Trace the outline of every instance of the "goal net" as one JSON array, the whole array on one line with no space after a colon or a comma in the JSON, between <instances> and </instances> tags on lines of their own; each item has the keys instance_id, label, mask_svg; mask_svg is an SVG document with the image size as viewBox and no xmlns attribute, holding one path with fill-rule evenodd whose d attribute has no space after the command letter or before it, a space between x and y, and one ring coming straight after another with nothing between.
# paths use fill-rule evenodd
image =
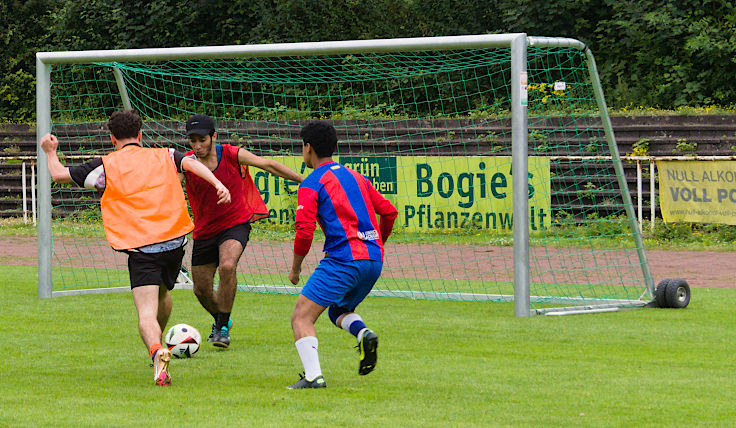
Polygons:
<instances>
[{"instance_id":1,"label":"goal net","mask_svg":"<svg viewBox=\"0 0 736 428\"><path fill-rule=\"evenodd\" d=\"M384 272L372 295L430 299L515 301L515 315L602 310L644 305L651 300L652 281L625 179L591 53L578 40L511 35L487 35L438 38L140 50L39 53L39 136L49 130L59 137L62 163L73 166L112 151L105 123L114 109L133 108L144 118L143 141L146 145L188 150L183 124L192 113L206 113L217 120L218 143L241 146L256 154L278 160L305 176L310 172L302 163L299 130L309 120L327 120L337 128L339 141L335 159L365 175L400 211L386 249ZM111 249L104 239L97 192L66 185L48 185L48 175L39 177L40 221L39 293L43 296L104 292L128 288L126 256ZM240 290L295 294L286 277L292 254L296 184L252 167L251 174L269 209L269 218L256 222L237 271ZM321 258L321 237L317 235L303 273L308 275ZM188 268L191 250L183 261Z\"/></svg>"}]
</instances>

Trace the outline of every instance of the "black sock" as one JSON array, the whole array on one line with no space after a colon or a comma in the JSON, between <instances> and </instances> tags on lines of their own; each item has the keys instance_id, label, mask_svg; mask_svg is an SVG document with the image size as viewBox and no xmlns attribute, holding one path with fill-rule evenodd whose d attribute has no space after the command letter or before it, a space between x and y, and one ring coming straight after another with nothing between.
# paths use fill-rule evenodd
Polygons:
<instances>
[{"instance_id":1,"label":"black sock","mask_svg":"<svg viewBox=\"0 0 736 428\"><path fill-rule=\"evenodd\" d=\"M216 319L216 326L218 329L222 327L227 327L229 322L230 313L218 312Z\"/></svg>"},{"instance_id":2,"label":"black sock","mask_svg":"<svg viewBox=\"0 0 736 428\"><path fill-rule=\"evenodd\" d=\"M218 312L215 313L210 315L212 315L214 319L214 324L217 325L218 317Z\"/></svg>"}]
</instances>

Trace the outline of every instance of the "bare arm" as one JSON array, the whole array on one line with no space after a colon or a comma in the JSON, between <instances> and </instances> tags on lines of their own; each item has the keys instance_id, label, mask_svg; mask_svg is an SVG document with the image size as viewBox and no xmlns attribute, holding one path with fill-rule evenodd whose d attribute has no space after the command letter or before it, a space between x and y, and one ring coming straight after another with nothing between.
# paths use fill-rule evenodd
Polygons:
<instances>
[{"instance_id":1,"label":"bare arm","mask_svg":"<svg viewBox=\"0 0 736 428\"><path fill-rule=\"evenodd\" d=\"M68 168L62 165L57 155L58 141L57 137L51 134L46 134L41 140L41 148L46 153L48 161L48 168L52 179L57 183L72 183L73 181Z\"/></svg>"},{"instance_id":2,"label":"bare arm","mask_svg":"<svg viewBox=\"0 0 736 428\"><path fill-rule=\"evenodd\" d=\"M277 176L300 183L304 180L303 176L282 164L276 161L270 159L266 159L256 155L241 147L238 151L238 162L242 165L254 166Z\"/></svg>"},{"instance_id":3,"label":"bare arm","mask_svg":"<svg viewBox=\"0 0 736 428\"><path fill-rule=\"evenodd\" d=\"M218 196L218 204L230 203L231 199L230 192L213 174L207 167L197 160L186 157L182 161L182 169L194 173L208 182L216 189Z\"/></svg>"}]
</instances>

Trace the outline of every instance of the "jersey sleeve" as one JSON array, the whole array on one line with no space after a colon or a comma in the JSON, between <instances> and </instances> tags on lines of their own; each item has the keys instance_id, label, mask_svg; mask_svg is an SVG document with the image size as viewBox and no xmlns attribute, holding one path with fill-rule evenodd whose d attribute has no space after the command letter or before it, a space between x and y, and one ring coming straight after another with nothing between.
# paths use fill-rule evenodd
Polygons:
<instances>
[{"instance_id":1,"label":"jersey sleeve","mask_svg":"<svg viewBox=\"0 0 736 428\"><path fill-rule=\"evenodd\" d=\"M81 187L93 189L104 189L106 184L105 176L102 158L97 158L80 165L69 167L69 172L71 177L75 184Z\"/></svg>"},{"instance_id":2,"label":"jersey sleeve","mask_svg":"<svg viewBox=\"0 0 736 428\"><path fill-rule=\"evenodd\" d=\"M178 173L182 173L184 172L182 168L182 162L186 155L170 147L169 152L170 156L176 167L176 169Z\"/></svg>"},{"instance_id":3,"label":"jersey sleeve","mask_svg":"<svg viewBox=\"0 0 736 428\"><path fill-rule=\"evenodd\" d=\"M393 226L398 215L398 211L394 205L386 198L377 191L367 178L366 178L368 193L376 213L380 215L379 230L382 240L384 244L392 232Z\"/></svg>"},{"instance_id":4,"label":"jersey sleeve","mask_svg":"<svg viewBox=\"0 0 736 428\"><path fill-rule=\"evenodd\" d=\"M297 206L295 218L296 237L294 243L294 253L300 256L306 256L310 250L317 219L318 197L317 191L308 187L300 186L297 192Z\"/></svg>"}]
</instances>

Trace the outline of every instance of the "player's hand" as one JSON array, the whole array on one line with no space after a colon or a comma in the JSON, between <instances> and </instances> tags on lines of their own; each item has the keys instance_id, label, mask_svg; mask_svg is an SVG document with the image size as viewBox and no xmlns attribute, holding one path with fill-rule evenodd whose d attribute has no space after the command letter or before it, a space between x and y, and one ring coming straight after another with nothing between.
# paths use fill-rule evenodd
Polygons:
<instances>
[{"instance_id":1,"label":"player's hand","mask_svg":"<svg viewBox=\"0 0 736 428\"><path fill-rule=\"evenodd\" d=\"M49 133L43 136L40 142L42 150L47 153L56 153L58 146L58 141L57 137Z\"/></svg>"},{"instance_id":2,"label":"player's hand","mask_svg":"<svg viewBox=\"0 0 736 428\"><path fill-rule=\"evenodd\" d=\"M296 270L292 268L292 269L289 274L289 279L292 284L296 285L299 283L300 277L300 273L301 269L297 270Z\"/></svg>"},{"instance_id":3,"label":"player's hand","mask_svg":"<svg viewBox=\"0 0 736 428\"><path fill-rule=\"evenodd\" d=\"M217 193L218 197L218 201L217 204L223 204L230 203L231 201L231 196L229 191L221 182L216 188Z\"/></svg>"}]
</instances>

